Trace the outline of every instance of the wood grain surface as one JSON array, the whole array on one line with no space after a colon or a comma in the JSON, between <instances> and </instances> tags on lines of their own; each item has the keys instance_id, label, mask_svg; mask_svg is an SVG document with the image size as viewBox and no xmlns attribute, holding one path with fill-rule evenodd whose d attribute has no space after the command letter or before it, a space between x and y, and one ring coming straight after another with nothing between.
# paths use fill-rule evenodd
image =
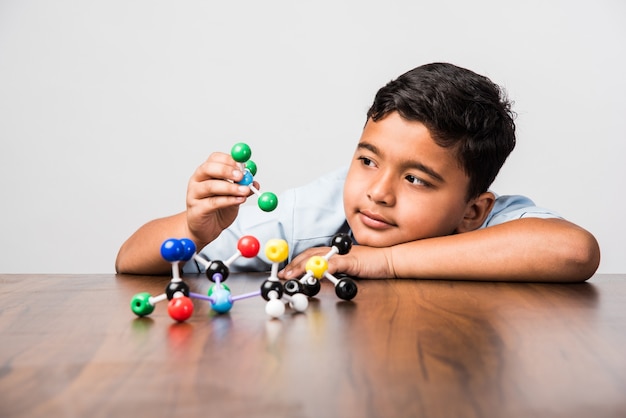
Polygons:
<instances>
[{"instance_id":1,"label":"wood grain surface","mask_svg":"<svg viewBox=\"0 0 626 418\"><path fill-rule=\"evenodd\" d=\"M176 323L168 316L165 302L159 303L150 317L138 318L130 311L130 300L136 292L162 293L169 278L121 275L0 275L0 417L195 417L533 417L626 417L626 275L597 275L584 284L543 284L392 280L361 280L356 298L350 302L338 300L330 282L324 281L320 292L304 314L288 312L279 319L269 319L264 311L265 301L259 297L236 302L229 314L215 315L206 302L194 300L195 312L186 323ZM227 281L234 295L258 290L263 274L234 274ZM194 292L206 292L211 283L201 275L184 278Z\"/></svg>"}]
</instances>

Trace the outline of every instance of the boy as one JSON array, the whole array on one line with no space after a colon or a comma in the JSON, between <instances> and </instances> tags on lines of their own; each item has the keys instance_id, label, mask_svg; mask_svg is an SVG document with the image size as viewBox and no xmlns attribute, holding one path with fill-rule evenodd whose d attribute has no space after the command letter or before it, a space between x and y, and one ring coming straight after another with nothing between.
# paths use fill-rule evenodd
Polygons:
<instances>
[{"instance_id":1,"label":"boy","mask_svg":"<svg viewBox=\"0 0 626 418\"><path fill-rule=\"evenodd\" d=\"M367 120L350 166L325 176L306 186L285 192L279 199L278 209L269 215L252 206L239 207L250 194L249 189L224 180L238 181L243 177L230 155L214 152L189 180L186 211L170 217L155 220L141 227L121 246L115 268L120 273L167 274L171 267L159 256L161 242L170 237L190 237L207 258L225 260L234 253L238 238L247 234L254 235L263 243L272 238L285 238L290 245L290 258L280 277L286 279L302 276L306 262L312 255L325 255L330 238L337 232L351 233L355 243L349 254L329 259L329 273L342 272L361 278L428 278L509 281L584 281L593 275L599 265L600 253L598 243L590 233L520 196L495 197L488 189L515 144L515 126L510 105L499 88L488 79L466 69L444 63L433 63L416 68L402 75L379 90L367 115ZM241 260L238 269L265 271L270 265L258 258ZM193 272L196 266L192 260L183 268Z\"/></svg>"}]
</instances>

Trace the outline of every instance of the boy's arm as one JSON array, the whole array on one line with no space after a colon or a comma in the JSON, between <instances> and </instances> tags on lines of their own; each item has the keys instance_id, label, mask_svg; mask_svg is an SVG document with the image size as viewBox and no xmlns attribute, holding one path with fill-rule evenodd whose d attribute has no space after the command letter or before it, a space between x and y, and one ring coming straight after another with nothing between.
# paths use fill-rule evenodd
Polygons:
<instances>
[{"instance_id":1,"label":"boy's arm","mask_svg":"<svg viewBox=\"0 0 626 418\"><path fill-rule=\"evenodd\" d=\"M141 227L130 237L125 241L119 250L115 264L115 268L118 273L155 275L171 273L171 264L162 258L160 252L160 248L163 242L169 238L180 238L187 237L187 230L186 211L172 216L151 221Z\"/></svg>"},{"instance_id":2,"label":"boy's arm","mask_svg":"<svg viewBox=\"0 0 626 418\"><path fill-rule=\"evenodd\" d=\"M339 271L361 278L411 278L504 281L573 282L588 280L595 272L600 262L600 251L596 239L587 231L567 221L559 219L524 218L489 227L455 235L420 240L384 248L354 246L349 254L342 256L334 256L329 261L329 272ZM295 277L302 272L307 259L314 254L323 254L324 250L311 249L295 258L284 271L293 270ZM287 274L282 276L289 279Z\"/></svg>"}]
</instances>

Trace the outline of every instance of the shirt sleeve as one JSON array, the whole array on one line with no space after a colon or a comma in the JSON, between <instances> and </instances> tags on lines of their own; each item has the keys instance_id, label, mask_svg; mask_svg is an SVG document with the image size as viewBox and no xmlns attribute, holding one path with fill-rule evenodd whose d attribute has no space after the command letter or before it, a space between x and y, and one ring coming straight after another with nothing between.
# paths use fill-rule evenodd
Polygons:
<instances>
[{"instance_id":1,"label":"shirt sleeve","mask_svg":"<svg viewBox=\"0 0 626 418\"><path fill-rule=\"evenodd\" d=\"M536 206L532 200L524 196L516 195L506 195L502 196L496 196L496 201L492 210L483 224L481 228L501 224L513 220L525 218L562 218L559 214L548 209Z\"/></svg>"}]
</instances>

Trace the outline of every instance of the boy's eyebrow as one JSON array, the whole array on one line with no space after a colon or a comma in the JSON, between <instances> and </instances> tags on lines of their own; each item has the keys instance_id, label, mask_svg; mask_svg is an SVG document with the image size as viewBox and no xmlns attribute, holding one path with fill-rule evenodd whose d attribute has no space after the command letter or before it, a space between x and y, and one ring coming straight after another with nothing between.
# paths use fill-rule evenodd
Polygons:
<instances>
[{"instance_id":1,"label":"boy's eyebrow","mask_svg":"<svg viewBox=\"0 0 626 418\"><path fill-rule=\"evenodd\" d=\"M445 183L445 180L436 170L417 161L409 161L404 165L408 168L414 168L427 174L442 183ZM365 149L377 155L381 155L380 151L375 145L365 142L359 142L357 146L358 149Z\"/></svg>"}]
</instances>

